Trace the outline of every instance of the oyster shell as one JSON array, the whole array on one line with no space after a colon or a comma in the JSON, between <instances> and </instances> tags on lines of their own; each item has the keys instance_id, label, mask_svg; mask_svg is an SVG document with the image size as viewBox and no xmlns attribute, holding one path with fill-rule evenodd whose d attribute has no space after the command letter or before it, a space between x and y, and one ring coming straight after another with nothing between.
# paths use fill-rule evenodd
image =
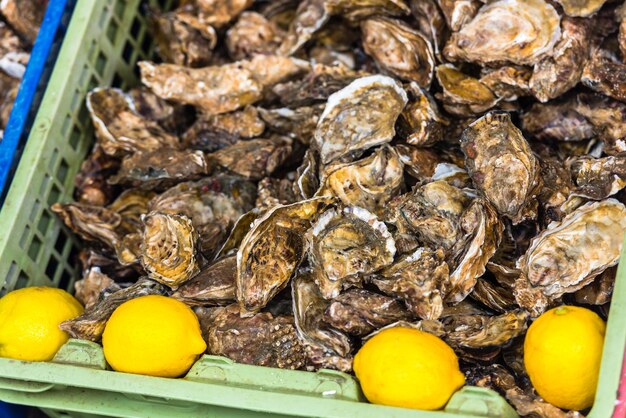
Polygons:
<instances>
[{"instance_id":1,"label":"oyster shell","mask_svg":"<svg viewBox=\"0 0 626 418\"><path fill-rule=\"evenodd\" d=\"M309 244L309 260L313 270L313 275L322 295L328 300L337 297L342 290L352 285L358 284L363 280L363 275L372 273L392 263L396 252L395 243L385 224L377 219L375 215L360 207L352 206L342 210L330 209L321 215L317 221L307 233L307 240Z\"/></svg>"},{"instance_id":2,"label":"oyster shell","mask_svg":"<svg viewBox=\"0 0 626 418\"><path fill-rule=\"evenodd\" d=\"M119 245L121 241L119 228L123 218L117 213L107 208L76 203L62 204L56 203L51 206L51 210L62 220L67 227L86 241L94 242L103 244L110 248L115 248Z\"/></svg>"},{"instance_id":3,"label":"oyster shell","mask_svg":"<svg viewBox=\"0 0 626 418\"><path fill-rule=\"evenodd\" d=\"M589 88L605 95L626 103L626 64L622 62L618 62L612 59L600 51L596 50L591 56L584 68L581 79L582 83Z\"/></svg>"},{"instance_id":4,"label":"oyster shell","mask_svg":"<svg viewBox=\"0 0 626 418\"><path fill-rule=\"evenodd\" d=\"M298 51L306 42L310 40L314 33L327 23L331 15L327 4L327 0L303 0L298 6L295 17L291 22L289 29L278 51L282 55L291 55Z\"/></svg>"},{"instance_id":5,"label":"oyster shell","mask_svg":"<svg viewBox=\"0 0 626 418\"><path fill-rule=\"evenodd\" d=\"M153 33L158 53L165 62L191 67L201 67L209 64L213 55L212 50L217 46L217 35L215 29L195 16L189 8L180 8L172 12L149 15L151 25L149 25Z\"/></svg>"},{"instance_id":6,"label":"oyster shell","mask_svg":"<svg viewBox=\"0 0 626 418\"><path fill-rule=\"evenodd\" d=\"M285 205L297 202L292 186L293 182L289 179L279 179L267 177L258 183L258 194L256 202L256 207L262 211L270 209L277 205Z\"/></svg>"},{"instance_id":7,"label":"oyster shell","mask_svg":"<svg viewBox=\"0 0 626 418\"><path fill-rule=\"evenodd\" d=\"M175 289L198 273L199 269L198 260L196 255L197 247L197 235L190 219L185 216L179 215L164 214L156 212L151 212L143 218L144 226L141 244L141 254L140 258L141 264L150 278L171 288Z\"/></svg>"},{"instance_id":8,"label":"oyster shell","mask_svg":"<svg viewBox=\"0 0 626 418\"><path fill-rule=\"evenodd\" d=\"M422 34L401 21L382 17L372 17L361 23L363 47L366 53L370 55L384 71L404 80L416 82L420 87L428 87L432 81L435 64L435 59L432 47L428 41Z\"/></svg>"},{"instance_id":9,"label":"oyster shell","mask_svg":"<svg viewBox=\"0 0 626 418\"><path fill-rule=\"evenodd\" d=\"M395 149L408 174L418 180L426 180L434 176L436 168L439 164L441 159L437 152L430 149L402 144L398 144Z\"/></svg>"},{"instance_id":10,"label":"oyster shell","mask_svg":"<svg viewBox=\"0 0 626 418\"><path fill-rule=\"evenodd\" d=\"M282 135L285 135L293 138L304 144L311 143L319 118L322 113L324 108L323 104L311 106L305 106L293 109L288 108L270 109L259 109L260 115L268 128Z\"/></svg>"},{"instance_id":11,"label":"oyster shell","mask_svg":"<svg viewBox=\"0 0 626 418\"><path fill-rule=\"evenodd\" d=\"M461 146L466 157L466 167L476 187L494 206L499 213L511 219L515 224L527 219L533 219L536 215L536 203L534 199L538 192L541 184L539 163L522 134L513 124L508 114L492 112L472 123L464 132L461 141Z\"/></svg>"},{"instance_id":12,"label":"oyster shell","mask_svg":"<svg viewBox=\"0 0 626 418\"><path fill-rule=\"evenodd\" d=\"M479 279L476 283L472 292L469 296L473 299L493 310L500 313L505 313L513 307L516 302L511 289L507 287L500 286L484 279Z\"/></svg>"},{"instance_id":13,"label":"oyster shell","mask_svg":"<svg viewBox=\"0 0 626 418\"><path fill-rule=\"evenodd\" d=\"M448 34L447 22L441 10L438 5L436 0L411 0L409 3L411 13L417 24L417 29L423 34L433 47L435 54L439 57L440 51L445 43L445 40Z\"/></svg>"},{"instance_id":14,"label":"oyster shell","mask_svg":"<svg viewBox=\"0 0 626 418\"><path fill-rule=\"evenodd\" d=\"M128 94L132 100L136 111L143 117L156 122L168 132L179 133L183 131L189 124L193 122L189 111L183 106L170 103L161 98L145 87L139 86L130 90Z\"/></svg>"},{"instance_id":15,"label":"oyster shell","mask_svg":"<svg viewBox=\"0 0 626 418\"><path fill-rule=\"evenodd\" d=\"M204 22L217 28L220 28L227 24L252 5L255 0L193 0L193 2L200 12L199 15Z\"/></svg>"},{"instance_id":16,"label":"oyster shell","mask_svg":"<svg viewBox=\"0 0 626 418\"><path fill-rule=\"evenodd\" d=\"M375 15L392 16L400 16L407 15L411 12L404 0L360 0L356 1L352 0L327 0L328 7L334 15L339 15L343 16L350 21L358 21Z\"/></svg>"},{"instance_id":17,"label":"oyster shell","mask_svg":"<svg viewBox=\"0 0 626 418\"><path fill-rule=\"evenodd\" d=\"M376 75L357 79L346 87L330 96L325 109L320 118L315 133L315 144L319 150L322 163L327 164L332 161L339 158L360 153L371 147L389 142L395 134L394 124L408 100L406 93L392 78Z\"/></svg>"},{"instance_id":18,"label":"oyster shell","mask_svg":"<svg viewBox=\"0 0 626 418\"><path fill-rule=\"evenodd\" d=\"M595 200L602 200L617 193L626 186L626 154L619 154L602 158L580 157L571 162L570 167L574 181L577 187L575 191L576 195Z\"/></svg>"},{"instance_id":19,"label":"oyster shell","mask_svg":"<svg viewBox=\"0 0 626 418\"><path fill-rule=\"evenodd\" d=\"M239 60L249 58L257 54L271 54L275 53L282 42L284 35L283 31L273 22L270 21L259 13L246 11L242 13L235 24L228 29L225 41L229 54L232 59Z\"/></svg>"},{"instance_id":20,"label":"oyster shell","mask_svg":"<svg viewBox=\"0 0 626 418\"><path fill-rule=\"evenodd\" d=\"M437 0L438 4L444 15L449 28L455 32L459 31L465 24L471 21L478 12L482 4L477 0Z\"/></svg>"},{"instance_id":21,"label":"oyster shell","mask_svg":"<svg viewBox=\"0 0 626 418\"><path fill-rule=\"evenodd\" d=\"M213 311L206 320L201 319L202 326L207 342L207 352L211 354L225 356L239 363L250 364L287 369L302 369L306 363L306 358L303 346L298 339L294 325L293 316L274 316L269 313L259 313L249 318L241 318L236 304Z\"/></svg>"},{"instance_id":22,"label":"oyster shell","mask_svg":"<svg viewBox=\"0 0 626 418\"><path fill-rule=\"evenodd\" d=\"M587 17L592 15L600 9L607 0L555 0L561 4L566 15L570 16L579 17Z\"/></svg>"},{"instance_id":23,"label":"oyster shell","mask_svg":"<svg viewBox=\"0 0 626 418\"><path fill-rule=\"evenodd\" d=\"M230 305L236 301L235 290L235 286L237 270L236 256L233 255L217 261L209 266L202 269L198 274L188 281L182 284L176 291L172 293L171 297L181 301L190 306Z\"/></svg>"},{"instance_id":24,"label":"oyster shell","mask_svg":"<svg viewBox=\"0 0 626 418\"><path fill-rule=\"evenodd\" d=\"M575 86L581 79L583 69L588 58L590 49L591 27L589 22L585 19L563 17L561 23L561 40L555 45L553 55L542 59L535 66L529 84L532 92L538 100L544 103L561 95Z\"/></svg>"},{"instance_id":25,"label":"oyster shell","mask_svg":"<svg viewBox=\"0 0 626 418\"><path fill-rule=\"evenodd\" d=\"M575 108L578 113L582 115L594 126L594 130L597 135L604 143L604 147L603 151L608 154L615 154L621 152L626 151L626 104L611 99L605 96L581 93L577 96Z\"/></svg>"},{"instance_id":26,"label":"oyster shell","mask_svg":"<svg viewBox=\"0 0 626 418\"><path fill-rule=\"evenodd\" d=\"M544 104L538 103L534 104L525 112L521 116L522 127L524 131L541 140L574 141L580 141L594 137L594 125L582 114L577 111L577 105L575 101L556 101Z\"/></svg>"},{"instance_id":27,"label":"oyster shell","mask_svg":"<svg viewBox=\"0 0 626 418\"><path fill-rule=\"evenodd\" d=\"M431 320L438 319L443 311L443 300L447 291L449 275L449 269L444 260L443 250L431 251L424 248L418 248L414 253L402 256L396 262L373 275L368 279L382 291L388 295L402 299L413 314L420 318Z\"/></svg>"},{"instance_id":28,"label":"oyster shell","mask_svg":"<svg viewBox=\"0 0 626 418\"><path fill-rule=\"evenodd\" d=\"M444 107L448 112L461 116L468 116L481 113L495 106L499 100L489 88L479 80L464 74L451 64L444 64L436 67L436 73L437 79L443 90L442 99Z\"/></svg>"},{"instance_id":29,"label":"oyster shell","mask_svg":"<svg viewBox=\"0 0 626 418\"><path fill-rule=\"evenodd\" d=\"M98 144L106 154L120 156L137 152L147 152L160 150L164 148L178 149L179 145L178 139L163 129L154 121L145 118L138 114L130 97L119 89L111 88L96 88L87 94L87 106L94 126Z\"/></svg>"},{"instance_id":30,"label":"oyster shell","mask_svg":"<svg viewBox=\"0 0 626 418\"><path fill-rule=\"evenodd\" d=\"M4 18L18 34L32 45L34 44L41 24L42 23L49 0L4 0L0 5L0 12Z\"/></svg>"},{"instance_id":31,"label":"oyster shell","mask_svg":"<svg viewBox=\"0 0 626 418\"><path fill-rule=\"evenodd\" d=\"M460 60L483 63L491 63L508 62L521 65L534 64L546 56L550 55L561 34L560 25L560 18L553 6L543 0L495 0L481 7L477 14L457 32L452 34L444 50L444 54L448 60L455 61Z\"/></svg>"},{"instance_id":32,"label":"oyster shell","mask_svg":"<svg viewBox=\"0 0 626 418\"><path fill-rule=\"evenodd\" d=\"M263 89L304 71L308 69L308 63L300 60L285 57L258 55L249 60L240 61L230 64L193 69L172 64L156 64L146 61L139 62L142 82L161 98L180 103L193 105L198 107L208 114L217 114L229 112L253 103L261 99L263 95Z\"/></svg>"},{"instance_id":33,"label":"oyster shell","mask_svg":"<svg viewBox=\"0 0 626 418\"><path fill-rule=\"evenodd\" d=\"M593 281L596 276L617 263L626 226L626 207L614 199L608 199L603 201L587 203L566 216L561 222L554 222L532 240L530 246L524 255L518 260L517 265L522 274L515 284L514 294L519 305L537 316L545 310L550 302L564 294L575 292Z\"/></svg>"},{"instance_id":34,"label":"oyster shell","mask_svg":"<svg viewBox=\"0 0 626 418\"><path fill-rule=\"evenodd\" d=\"M610 302L615 283L617 268L616 266L609 268L595 278L593 282L582 288L574 293L574 300L579 304L602 305Z\"/></svg>"},{"instance_id":35,"label":"oyster shell","mask_svg":"<svg viewBox=\"0 0 626 418\"><path fill-rule=\"evenodd\" d=\"M258 180L270 175L282 165L291 155L293 142L289 137L276 136L269 138L262 138L246 141L241 141L210 154L208 158L229 171L236 174L252 180Z\"/></svg>"},{"instance_id":36,"label":"oyster shell","mask_svg":"<svg viewBox=\"0 0 626 418\"><path fill-rule=\"evenodd\" d=\"M91 307L98 302L101 292L116 285L114 281L97 267L93 267L86 272L83 279L74 282L75 294L76 299L87 309Z\"/></svg>"},{"instance_id":37,"label":"oyster shell","mask_svg":"<svg viewBox=\"0 0 626 418\"><path fill-rule=\"evenodd\" d=\"M373 212L381 210L399 191L403 183L403 164L398 155L393 149L386 146L380 148L369 157L355 162L341 165L325 176L324 184L316 194L316 196L335 196L346 206L358 206Z\"/></svg>"},{"instance_id":38,"label":"oyster shell","mask_svg":"<svg viewBox=\"0 0 626 418\"><path fill-rule=\"evenodd\" d=\"M554 157L541 158L541 176L543 181L543 185L541 190L537 197L539 201L540 207L543 217L543 223L547 225L550 221L561 220L565 214L564 209L564 204L568 199L575 188L570 172L564 165L562 161Z\"/></svg>"},{"instance_id":39,"label":"oyster shell","mask_svg":"<svg viewBox=\"0 0 626 418\"><path fill-rule=\"evenodd\" d=\"M497 316L473 315L457 315L448 317L443 321L446 332L445 336L443 337L446 342L456 348L462 348L479 349L488 347L501 346L508 344L511 340L525 333L529 316L527 312L520 310L508 312Z\"/></svg>"},{"instance_id":40,"label":"oyster shell","mask_svg":"<svg viewBox=\"0 0 626 418\"><path fill-rule=\"evenodd\" d=\"M397 299L362 289L353 288L343 293L334 299L326 309L324 316L324 321L339 330L352 335L362 336L370 333L374 330L401 320L406 320L410 318L410 314L402 304Z\"/></svg>"},{"instance_id":41,"label":"oyster shell","mask_svg":"<svg viewBox=\"0 0 626 418\"><path fill-rule=\"evenodd\" d=\"M83 314L73 319L62 322L59 326L60 329L68 333L72 338L83 339L98 342L101 338L108 320L118 306L127 301L141 296L152 295L165 295L167 291L166 287L154 281L145 278L141 278L135 283L123 289L114 288L113 292L108 293L108 295L84 310Z\"/></svg>"},{"instance_id":42,"label":"oyster shell","mask_svg":"<svg viewBox=\"0 0 626 418\"><path fill-rule=\"evenodd\" d=\"M307 347L306 351L309 362L318 367L329 367L344 371L350 371L352 364L352 359L349 355L352 348L348 336L323 321L325 311L329 304L322 296L311 275L307 273L296 275L293 281L292 288L293 309L296 328L299 339Z\"/></svg>"},{"instance_id":43,"label":"oyster shell","mask_svg":"<svg viewBox=\"0 0 626 418\"><path fill-rule=\"evenodd\" d=\"M109 178L109 184L122 185L129 187L137 187L147 190L163 190L173 186L178 183L185 181L197 179L208 174L212 170L203 152L191 150L179 150L163 148L149 152L139 152L123 159L120 169L116 175Z\"/></svg>"},{"instance_id":44,"label":"oyster shell","mask_svg":"<svg viewBox=\"0 0 626 418\"><path fill-rule=\"evenodd\" d=\"M312 198L320 187L320 181L318 176L319 168L319 157L315 151L311 149L308 149L305 154L302 164L297 168L296 179L293 186L295 195L299 200Z\"/></svg>"},{"instance_id":45,"label":"oyster shell","mask_svg":"<svg viewBox=\"0 0 626 418\"><path fill-rule=\"evenodd\" d=\"M251 315L263 308L274 296L287 286L288 282L305 255L305 239L304 235L323 208L331 202L329 198L315 198L284 206L276 206L254 222L251 230L246 234L241 243L237 255L237 299L243 315Z\"/></svg>"},{"instance_id":46,"label":"oyster shell","mask_svg":"<svg viewBox=\"0 0 626 418\"><path fill-rule=\"evenodd\" d=\"M400 118L400 128L401 132L406 132L406 142L412 145L423 146L431 146L443 139L444 135L444 129L450 122L440 114L436 103L426 90L422 89L415 83L410 83L408 89L411 94L411 99L403 111Z\"/></svg>"},{"instance_id":47,"label":"oyster shell","mask_svg":"<svg viewBox=\"0 0 626 418\"><path fill-rule=\"evenodd\" d=\"M119 170L120 164L119 160L105 153L101 147L96 146L86 159L82 163L79 171L76 176L74 183L75 185L74 198L80 203L97 206L104 206L112 200L115 194L114 187L107 182L108 177Z\"/></svg>"},{"instance_id":48,"label":"oyster shell","mask_svg":"<svg viewBox=\"0 0 626 418\"><path fill-rule=\"evenodd\" d=\"M528 67L512 66L504 66L489 72L481 77L479 81L486 86L500 99L507 101L516 101L518 97L531 95L530 90L529 81L533 73Z\"/></svg>"}]
</instances>

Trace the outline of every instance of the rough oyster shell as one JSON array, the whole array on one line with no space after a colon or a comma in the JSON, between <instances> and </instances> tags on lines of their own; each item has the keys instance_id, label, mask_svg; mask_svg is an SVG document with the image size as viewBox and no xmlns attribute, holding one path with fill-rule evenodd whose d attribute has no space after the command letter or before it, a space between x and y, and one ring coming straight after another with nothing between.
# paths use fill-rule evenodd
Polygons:
<instances>
[{"instance_id":1,"label":"rough oyster shell","mask_svg":"<svg viewBox=\"0 0 626 418\"><path fill-rule=\"evenodd\" d=\"M606 0L555 0L562 6L564 11L566 15L570 16L579 17L587 17L595 13L602 7Z\"/></svg>"},{"instance_id":2,"label":"rough oyster shell","mask_svg":"<svg viewBox=\"0 0 626 418\"><path fill-rule=\"evenodd\" d=\"M233 255L222 259L201 270L196 276L181 285L176 291L172 293L171 297L179 300L190 306L230 305L236 301L235 290L235 286L237 271L236 256Z\"/></svg>"},{"instance_id":3,"label":"rough oyster shell","mask_svg":"<svg viewBox=\"0 0 626 418\"><path fill-rule=\"evenodd\" d=\"M591 56L584 68L581 79L582 83L593 90L626 103L626 64L622 62L618 62L607 56L600 51L595 51Z\"/></svg>"},{"instance_id":4,"label":"rough oyster shell","mask_svg":"<svg viewBox=\"0 0 626 418\"><path fill-rule=\"evenodd\" d=\"M577 106L576 101L569 101L555 101L544 104L538 103L533 104L528 110L521 115L522 129L536 138L542 140L547 140L551 139L559 141L580 141L594 137L594 125L582 114L577 111Z\"/></svg>"},{"instance_id":5,"label":"rough oyster shell","mask_svg":"<svg viewBox=\"0 0 626 418\"><path fill-rule=\"evenodd\" d=\"M276 294L286 287L293 274L305 255L305 233L321 211L332 200L328 198L315 198L285 206L276 206L254 222L251 230L246 234L241 243L237 255L237 298L243 315L251 315L263 308Z\"/></svg>"},{"instance_id":6,"label":"rough oyster shell","mask_svg":"<svg viewBox=\"0 0 626 418\"><path fill-rule=\"evenodd\" d=\"M80 203L97 206L104 206L109 203L114 198L115 192L114 187L107 182L108 177L119 170L120 165L120 161L116 158L106 154L101 147L96 146L86 159L82 163L74 181L75 187L74 194L74 198Z\"/></svg>"},{"instance_id":7,"label":"rough oyster shell","mask_svg":"<svg viewBox=\"0 0 626 418\"><path fill-rule=\"evenodd\" d=\"M338 158L362 152L371 147L389 142L395 134L394 124L408 100L406 93L393 78L377 75L357 79L346 87L330 96L325 109L320 118L315 133L315 143L319 150L322 163L326 164Z\"/></svg>"},{"instance_id":8,"label":"rough oyster shell","mask_svg":"<svg viewBox=\"0 0 626 418\"><path fill-rule=\"evenodd\" d=\"M99 267L92 267L84 275L83 279L74 282L75 294L76 299L87 309L91 307L98 302L101 292L105 289L115 286L115 282L108 276L101 271Z\"/></svg>"},{"instance_id":9,"label":"rough oyster shell","mask_svg":"<svg viewBox=\"0 0 626 418\"><path fill-rule=\"evenodd\" d=\"M529 81L533 73L528 67L510 66L505 66L489 72L481 77L479 81L486 86L500 99L507 101L516 101L518 97L530 95Z\"/></svg>"},{"instance_id":10,"label":"rough oyster shell","mask_svg":"<svg viewBox=\"0 0 626 418\"><path fill-rule=\"evenodd\" d=\"M462 60L483 63L509 62L522 65L529 64L534 64L542 58L551 54L554 46L560 38L560 18L553 6L543 0L496 0L482 6L474 18L463 26L458 32L452 34L444 50L444 55L451 61Z\"/></svg>"},{"instance_id":11,"label":"rough oyster shell","mask_svg":"<svg viewBox=\"0 0 626 418\"><path fill-rule=\"evenodd\" d=\"M245 10L253 4L254 0L194 0L193 2L200 12L199 15L204 22L217 28L220 28L227 24Z\"/></svg>"},{"instance_id":12,"label":"rough oyster shell","mask_svg":"<svg viewBox=\"0 0 626 418\"><path fill-rule=\"evenodd\" d=\"M422 89L415 83L410 83L408 89L412 95L411 99L403 111L400 118L400 131L406 131L406 142L412 145L423 146L431 146L443 139L445 126L449 125L449 121L440 114L436 103L426 90Z\"/></svg>"},{"instance_id":13,"label":"rough oyster shell","mask_svg":"<svg viewBox=\"0 0 626 418\"><path fill-rule=\"evenodd\" d=\"M602 200L615 194L626 186L626 154L619 154L602 158L580 157L571 162L570 167L574 181L577 187L575 191L576 195L595 200Z\"/></svg>"},{"instance_id":14,"label":"rough oyster shell","mask_svg":"<svg viewBox=\"0 0 626 418\"><path fill-rule=\"evenodd\" d=\"M358 206L373 212L381 210L399 191L403 183L403 164L398 155L392 148L382 147L369 157L352 163L347 163L335 169L325 176L324 184L316 194L316 196L336 196L345 206Z\"/></svg>"},{"instance_id":15,"label":"rough oyster shell","mask_svg":"<svg viewBox=\"0 0 626 418\"><path fill-rule=\"evenodd\" d=\"M375 215L362 208L351 206L341 210L331 209L321 215L318 220L307 233L307 238L309 245L309 258L315 280L323 296L328 299L336 298L342 290L363 280L363 275L372 273L392 263L396 252L395 243L385 224L377 219Z\"/></svg>"},{"instance_id":16,"label":"rough oyster shell","mask_svg":"<svg viewBox=\"0 0 626 418\"><path fill-rule=\"evenodd\" d=\"M372 17L361 23L363 47L366 53L373 57L378 64L384 71L404 80L416 82L420 87L428 87L432 81L435 64L435 59L432 47L426 38L420 33L401 21L382 17Z\"/></svg>"},{"instance_id":17,"label":"rough oyster shell","mask_svg":"<svg viewBox=\"0 0 626 418\"><path fill-rule=\"evenodd\" d=\"M196 254L197 250L197 234L193 227L191 220L185 216L179 215L163 214L156 212L151 212L143 218L144 228L142 237L140 258L141 264L150 278L173 289L177 288L200 271Z\"/></svg>"},{"instance_id":18,"label":"rough oyster shell","mask_svg":"<svg viewBox=\"0 0 626 418\"><path fill-rule=\"evenodd\" d=\"M437 79L443 90L442 100L444 107L448 112L461 116L469 116L482 113L496 105L499 100L489 88L479 80L463 73L451 64L444 64L436 67L436 73Z\"/></svg>"},{"instance_id":19,"label":"rough oyster shell","mask_svg":"<svg viewBox=\"0 0 626 418\"><path fill-rule=\"evenodd\" d=\"M534 199L538 192L541 183L539 178L540 168L538 161L532 152L529 145L518 128L514 126L508 114L491 112L473 123L464 131L461 141L461 146L466 157L466 167L476 187L494 206L499 213L511 219L514 223L518 223L525 219L533 219L536 215L536 210L533 206Z\"/></svg>"},{"instance_id":20,"label":"rough oyster shell","mask_svg":"<svg viewBox=\"0 0 626 418\"><path fill-rule=\"evenodd\" d=\"M477 0L437 0L438 4L444 15L449 28L455 32L459 31L463 26L474 18L482 4Z\"/></svg>"},{"instance_id":21,"label":"rough oyster shell","mask_svg":"<svg viewBox=\"0 0 626 418\"><path fill-rule=\"evenodd\" d=\"M515 284L514 293L518 304L536 316L542 313L551 301L566 293L571 293L584 287L603 271L617 263L621 250L623 238L626 231L626 206L613 199L608 199L603 201L587 203L566 216L561 222L554 222L532 240L530 246L524 255L518 260L517 265L522 274Z\"/></svg>"},{"instance_id":22,"label":"rough oyster shell","mask_svg":"<svg viewBox=\"0 0 626 418\"><path fill-rule=\"evenodd\" d=\"M259 113L268 128L282 135L286 135L295 139L304 144L311 143L319 118L322 113L324 108L324 104L320 104L312 106L305 106L293 109L288 108L270 109L259 108Z\"/></svg>"},{"instance_id":23,"label":"rough oyster shell","mask_svg":"<svg viewBox=\"0 0 626 418\"><path fill-rule=\"evenodd\" d=\"M258 54L271 54L275 53L282 42L284 35L283 31L273 22L268 20L262 15L258 13L248 11L241 14L235 24L228 29L225 41L230 57L236 60L246 59Z\"/></svg>"},{"instance_id":24,"label":"rough oyster shell","mask_svg":"<svg viewBox=\"0 0 626 418\"><path fill-rule=\"evenodd\" d=\"M66 226L86 241L97 242L104 244L110 248L115 248L119 245L121 240L119 228L123 219L118 213L103 207L93 206L76 203L62 204L56 203L51 206L52 212L59 216Z\"/></svg>"},{"instance_id":25,"label":"rough oyster shell","mask_svg":"<svg viewBox=\"0 0 626 418\"><path fill-rule=\"evenodd\" d=\"M110 155L119 156L131 153L156 151L165 148L171 148L175 149L180 146L177 138L163 129L155 122L145 118L138 114L130 97L119 89L111 88L97 88L88 93L86 104L93 122L98 143L104 152Z\"/></svg>"},{"instance_id":26,"label":"rough oyster shell","mask_svg":"<svg viewBox=\"0 0 626 418\"><path fill-rule=\"evenodd\" d=\"M300 2L297 9L295 18L291 22L289 30L282 43L279 49L279 54L284 55L292 55L302 47L313 35L317 31L330 19L330 12L327 4L327 0L305 0Z\"/></svg>"},{"instance_id":27,"label":"rough oyster shell","mask_svg":"<svg viewBox=\"0 0 626 418\"><path fill-rule=\"evenodd\" d=\"M476 315L459 315L448 317L443 322L446 333L443 339L454 347L476 349L506 345L513 339L526 331L529 314L521 310L507 312L499 316Z\"/></svg>"}]
</instances>

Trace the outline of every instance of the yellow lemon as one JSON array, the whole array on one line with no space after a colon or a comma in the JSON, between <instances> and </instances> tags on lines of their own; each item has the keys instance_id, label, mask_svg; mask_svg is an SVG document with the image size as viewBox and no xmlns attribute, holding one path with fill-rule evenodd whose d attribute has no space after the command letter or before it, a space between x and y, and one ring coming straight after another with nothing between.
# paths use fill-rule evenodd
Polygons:
<instances>
[{"instance_id":1,"label":"yellow lemon","mask_svg":"<svg viewBox=\"0 0 626 418\"><path fill-rule=\"evenodd\" d=\"M106 359L113 369L117 371L164 377L178 377L185 373L206 349L206 344L202 337L198 318L187 305L174 299L157 295L148 295L127 301L116 309L107 323L102 338L102 343Z\"/></svg>"},{"instance_id":2,"label":"yellow lemon","mask_svg":"<svg viewBox=\"0 0 626 418\"><path fill-rule=\"evenodd\" d=\"M59 329L59 324L64 321L80 315L83 311L82 305L72 296L64 290L48 287L27 287L10 292L0 299L0 357L5 357L22 360L37 361L47 361L52 359L57 351L69 338L68 334Z\"/></svg>"},{"instance_id":3,"label":"yellow lemon","mask_svg":"<svg viewBox=\"0 0 626 418\"><path fill-rule=\"evenodd\" d=\"M369 401L378 404L419 409L434 410L443 408L454 392L464 385L465 379L459 368L458 359L453 350L439 338L431 334L411 328L393 327L382 331L367 341L355 356L353 366L354 371L361 384L362 390Z\"/></svg>"},{"instance_id":4,"label":"yellow lemon","mask_svg":"<svg viewBox=\"0 0 626 418\"><path fill-rule=\"evenodd\" d=\"M560 408L572 410L581 410L593 405L598 378L605 332L605 323L598 315L588 309L572 306L562 306L547 311L534 321L528 329L524 344L524 364L531 381L538 394L547 401Z\"/></svg>"}]
</instances>

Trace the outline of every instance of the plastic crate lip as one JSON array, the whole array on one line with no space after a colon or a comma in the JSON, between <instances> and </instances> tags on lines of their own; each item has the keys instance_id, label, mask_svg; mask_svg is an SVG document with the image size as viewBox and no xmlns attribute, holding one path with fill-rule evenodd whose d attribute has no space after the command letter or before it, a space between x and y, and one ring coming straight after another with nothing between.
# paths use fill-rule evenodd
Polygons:
<instances>
[{"instance_id":1,"label":"plastic crate lip","mask_svg":"<svg viewBox=\"0 0 626 418\"><path fill-rule=\"evenodd\" d=\"M47 64L54 67L57 57L50 61L50 54L63 18L70 0L50 0L36 39L23 77L19 85L18 92L11 111L3 137L0 141L0 207L2 203L2 199L10 172L14 165L14 160L17 156L19 143L27 127L26 123L33 106L38 107L40 103L34 103L34 98L39 86L40 81Z\"/></svg>"}]
</instances>

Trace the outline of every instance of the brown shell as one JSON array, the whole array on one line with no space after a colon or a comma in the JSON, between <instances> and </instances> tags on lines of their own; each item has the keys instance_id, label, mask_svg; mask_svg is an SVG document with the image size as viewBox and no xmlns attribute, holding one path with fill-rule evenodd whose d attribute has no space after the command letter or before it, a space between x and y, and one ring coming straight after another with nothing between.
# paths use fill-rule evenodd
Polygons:
<instances>
[{"instance_id":1,"label":"brown shell","mask_svg":"<svg viewBox=\"0 0 626 418\"><path fill-rule=\"evenodd\" d=\"M239 60L249 58L257 54L272 54L276 52L282 41L284 33L275 23L268 20L261 14L254 12L243 12L239 17L236 23L227 30L225 41L230 57L235 60Z\"/></svg>"},{"instance_id":2,"label":"brown shell","mask_svg":"<svg viewBox=\"0 0 626 418\"><path fill-rule=\"evenodd\" d=\"M443 95L442 100L445 109L449 112L459 116L469 116L482 113L492 108L498 103L498 99L492 91L487 86L479 80L463 73L450 64L437 65L436 72L437 79L443 90Z\"/></svg>"}]
</instances>

